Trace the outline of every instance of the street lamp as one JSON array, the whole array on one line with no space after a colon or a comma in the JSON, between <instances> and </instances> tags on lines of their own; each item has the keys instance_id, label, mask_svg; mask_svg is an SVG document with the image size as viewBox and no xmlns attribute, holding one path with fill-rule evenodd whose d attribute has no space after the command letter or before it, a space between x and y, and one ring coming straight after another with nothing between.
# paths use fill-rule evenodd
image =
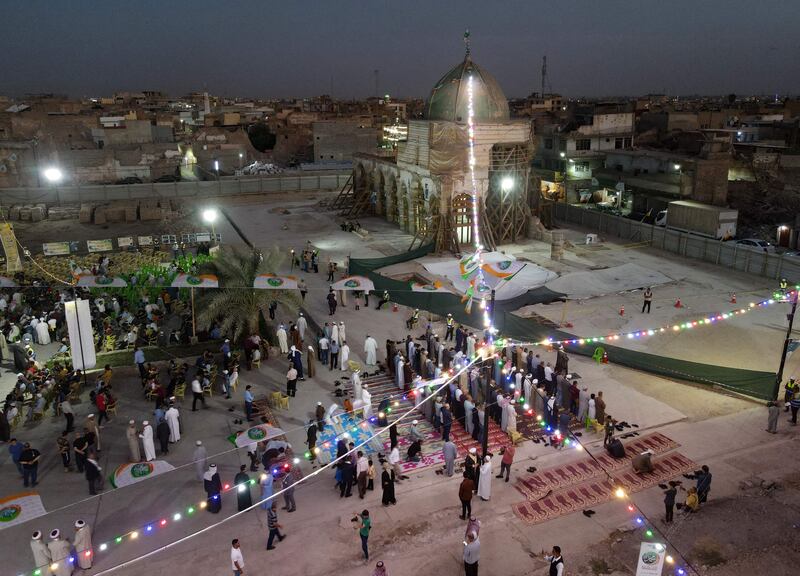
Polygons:
<instances>
[{"instance_id":1,"label":"street lamp","mask_svg":"<svg viewBox=\"0 0 800 576\"><path fill-rule=\"evenodd\" d=\"M62 181L64 176L62 170L57 167L49 167L45 169L43 173L47 181L53 183L58 183Z\"/></svg>"},{"instance_id":2,"label":"street lamp","mask_svg":"<svg viewBox=\"0 0 800 576\"><path fill-rule=\"evenodd\" d=\"M219 160L217 160L215 159L213 164L217 179L218 181L219 179Z\"/></svg>"},{"instance_id":3,"label":"street lamp","mask_svg":"<svg viewBox=\"0 0 800 576\"><path fill-rule=\"evenodd\" d=\"M238 155L240 160L239 165L240 169L242 168L244 155L241 151Z\"/></svg>"},{"instance_id":4,"label":"street lamp","mask_svg":"<svg viewBox=\"0 0 800 576\"><path fill-rule=\"evenodd\" d=\"M214 208L208 208L203 210L202 215L202 220L211 225L212 231L212 243L215 244L216 240L215 226L214 225L219 215L218 211Z\"/></svg>"},{"instance_id":5,"label":"street lamp","mask_svg":"<svg viewBox=\"0 0 800 576\"><path fill-rule=\"evenodd\" d=\"M512 189L514 185L514 181L512 177L507 176L501 179L501 188L503 192L507 193Z\"/></svg>"}]
</instances>

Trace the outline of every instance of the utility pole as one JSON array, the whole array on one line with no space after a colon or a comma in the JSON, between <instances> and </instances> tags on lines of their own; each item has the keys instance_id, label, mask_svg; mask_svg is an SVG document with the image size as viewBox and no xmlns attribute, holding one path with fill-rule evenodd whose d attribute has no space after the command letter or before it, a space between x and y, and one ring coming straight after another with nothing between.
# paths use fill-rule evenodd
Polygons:
<instances>
[{"instance_id":1,"label":"utility pole","mask_svg":"<svg viewBox=\"0 0 800 576\"><path fill-rule=\"evenodd\" d=\"M547 71L547 59L545 54L542 61L541 78L541 91L540 95L543 100L544 98L546 81Z\"/></svg>"},{"instance_id":2,"label":"utility pole","mask_svg":"<svg viewBox=\"0 0 800 576\"><path fill-rule=\"evenodd\" d=\"M791 341L791 337L793 326L793 322L798 302L798 291L796 288L791 293L792 305L790 313L787 316L789 322L783 346L781 359L774 386L771 398L777 402L785 365L788 353L788 348Z\"/></svg>"},{"instance_id":3,"label":"utility pole","mask_svg":"<svg viewBox=\"0 0 800 576\"><path fill-rule=\"evenodd\" d=\"M488 443L489 409L490 384L495 367L494 362L496 361L493 354L489 359L489 369L485 384L484 397L485 406L484 409L484 426L482 432L482 462L488 454ZM491 294L489 314L490 319L489 334L489 340L488 344L492 345L494 340L492 331L494 326L495 292L495 289L491 289Z\"/></svg>"},{"instance_id":4,"label":"utility pole","mask_svg":"<svg viewBox=\"0 0 800 576\"><path fill-rule=\"evenodd\" d=\"M379 90L379 70L375 68L374 73L374 94L375 98L379 98L380 93Z\"/></svg>"}]
</instances>

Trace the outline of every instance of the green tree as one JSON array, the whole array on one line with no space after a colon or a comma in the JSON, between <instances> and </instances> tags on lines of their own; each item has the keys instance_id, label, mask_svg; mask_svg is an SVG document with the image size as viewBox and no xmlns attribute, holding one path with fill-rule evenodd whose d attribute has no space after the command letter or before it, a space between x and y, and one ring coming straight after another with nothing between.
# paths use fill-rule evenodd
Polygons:
<instances>
[{"instance_id":1,"label":"green tree","mask_svg":"<svg viewBox=\"0 0 800 576\"><path fill-rule=\"evenodd\" d=\"M282 290L253 289L255 278L261 274L277 274L284 259L283 255L276 246L262 254L236 249L225 248L210 262L204 265L203 271L219 276L220 289L206 290L196 306L198 325L203 329L209 329L214 322L218 322L222 333L235 341L242 337L259 331L260 321L269 326L268 311L270 303L274 301L293 312L299 308L300 298L294 291Z\"/></svg>"}]
</instances>

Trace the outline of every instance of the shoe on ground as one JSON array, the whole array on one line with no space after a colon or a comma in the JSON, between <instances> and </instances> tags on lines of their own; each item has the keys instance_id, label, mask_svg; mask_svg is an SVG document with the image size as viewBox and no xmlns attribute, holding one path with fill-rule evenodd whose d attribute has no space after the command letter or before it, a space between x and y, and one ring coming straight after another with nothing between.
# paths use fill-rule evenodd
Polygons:
<instances>
[{"instance_id":1,"label":"shoe on ground","mask_svg":"<svg viewBox=\"0 0 800 576\"><path fill-rule=\"evenodd\" d=\"M273 550L276 548L273 546L269 546L265 549L269 550Z\"/></svg>"}]
</instances>

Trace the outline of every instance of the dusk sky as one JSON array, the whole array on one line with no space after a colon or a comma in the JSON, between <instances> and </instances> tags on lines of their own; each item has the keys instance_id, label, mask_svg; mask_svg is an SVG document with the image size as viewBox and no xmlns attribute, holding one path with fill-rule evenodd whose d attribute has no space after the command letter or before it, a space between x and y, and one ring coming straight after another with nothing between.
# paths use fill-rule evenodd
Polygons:
<instances>
[{"instance_id":1,"label":"dusk sky","mask_svg":"<svg viewBox=\"0 0 800 576\"><path fill-rule=\"evenodd\" d=\"M0 30L3 64L0 94L20 95L26 92L61 92L76 96L109 95L115 91L153 89L176 95L205 89L218 95L258 97L308 96L331 92L338 98L364 97L374 94L374 69L380 70L380 93L424 97L439 77L463 57L463 30L470 28L474 60L495 75L509 98L539 90L541 58L546 53L551 90L570 96L631 95L664 91L670 94L800 93L800 0L601 0L524 1L488 0L306 0L302 1L210 0L65 0L27 0L5 4Z\"/></svg>"}]
</instances>

